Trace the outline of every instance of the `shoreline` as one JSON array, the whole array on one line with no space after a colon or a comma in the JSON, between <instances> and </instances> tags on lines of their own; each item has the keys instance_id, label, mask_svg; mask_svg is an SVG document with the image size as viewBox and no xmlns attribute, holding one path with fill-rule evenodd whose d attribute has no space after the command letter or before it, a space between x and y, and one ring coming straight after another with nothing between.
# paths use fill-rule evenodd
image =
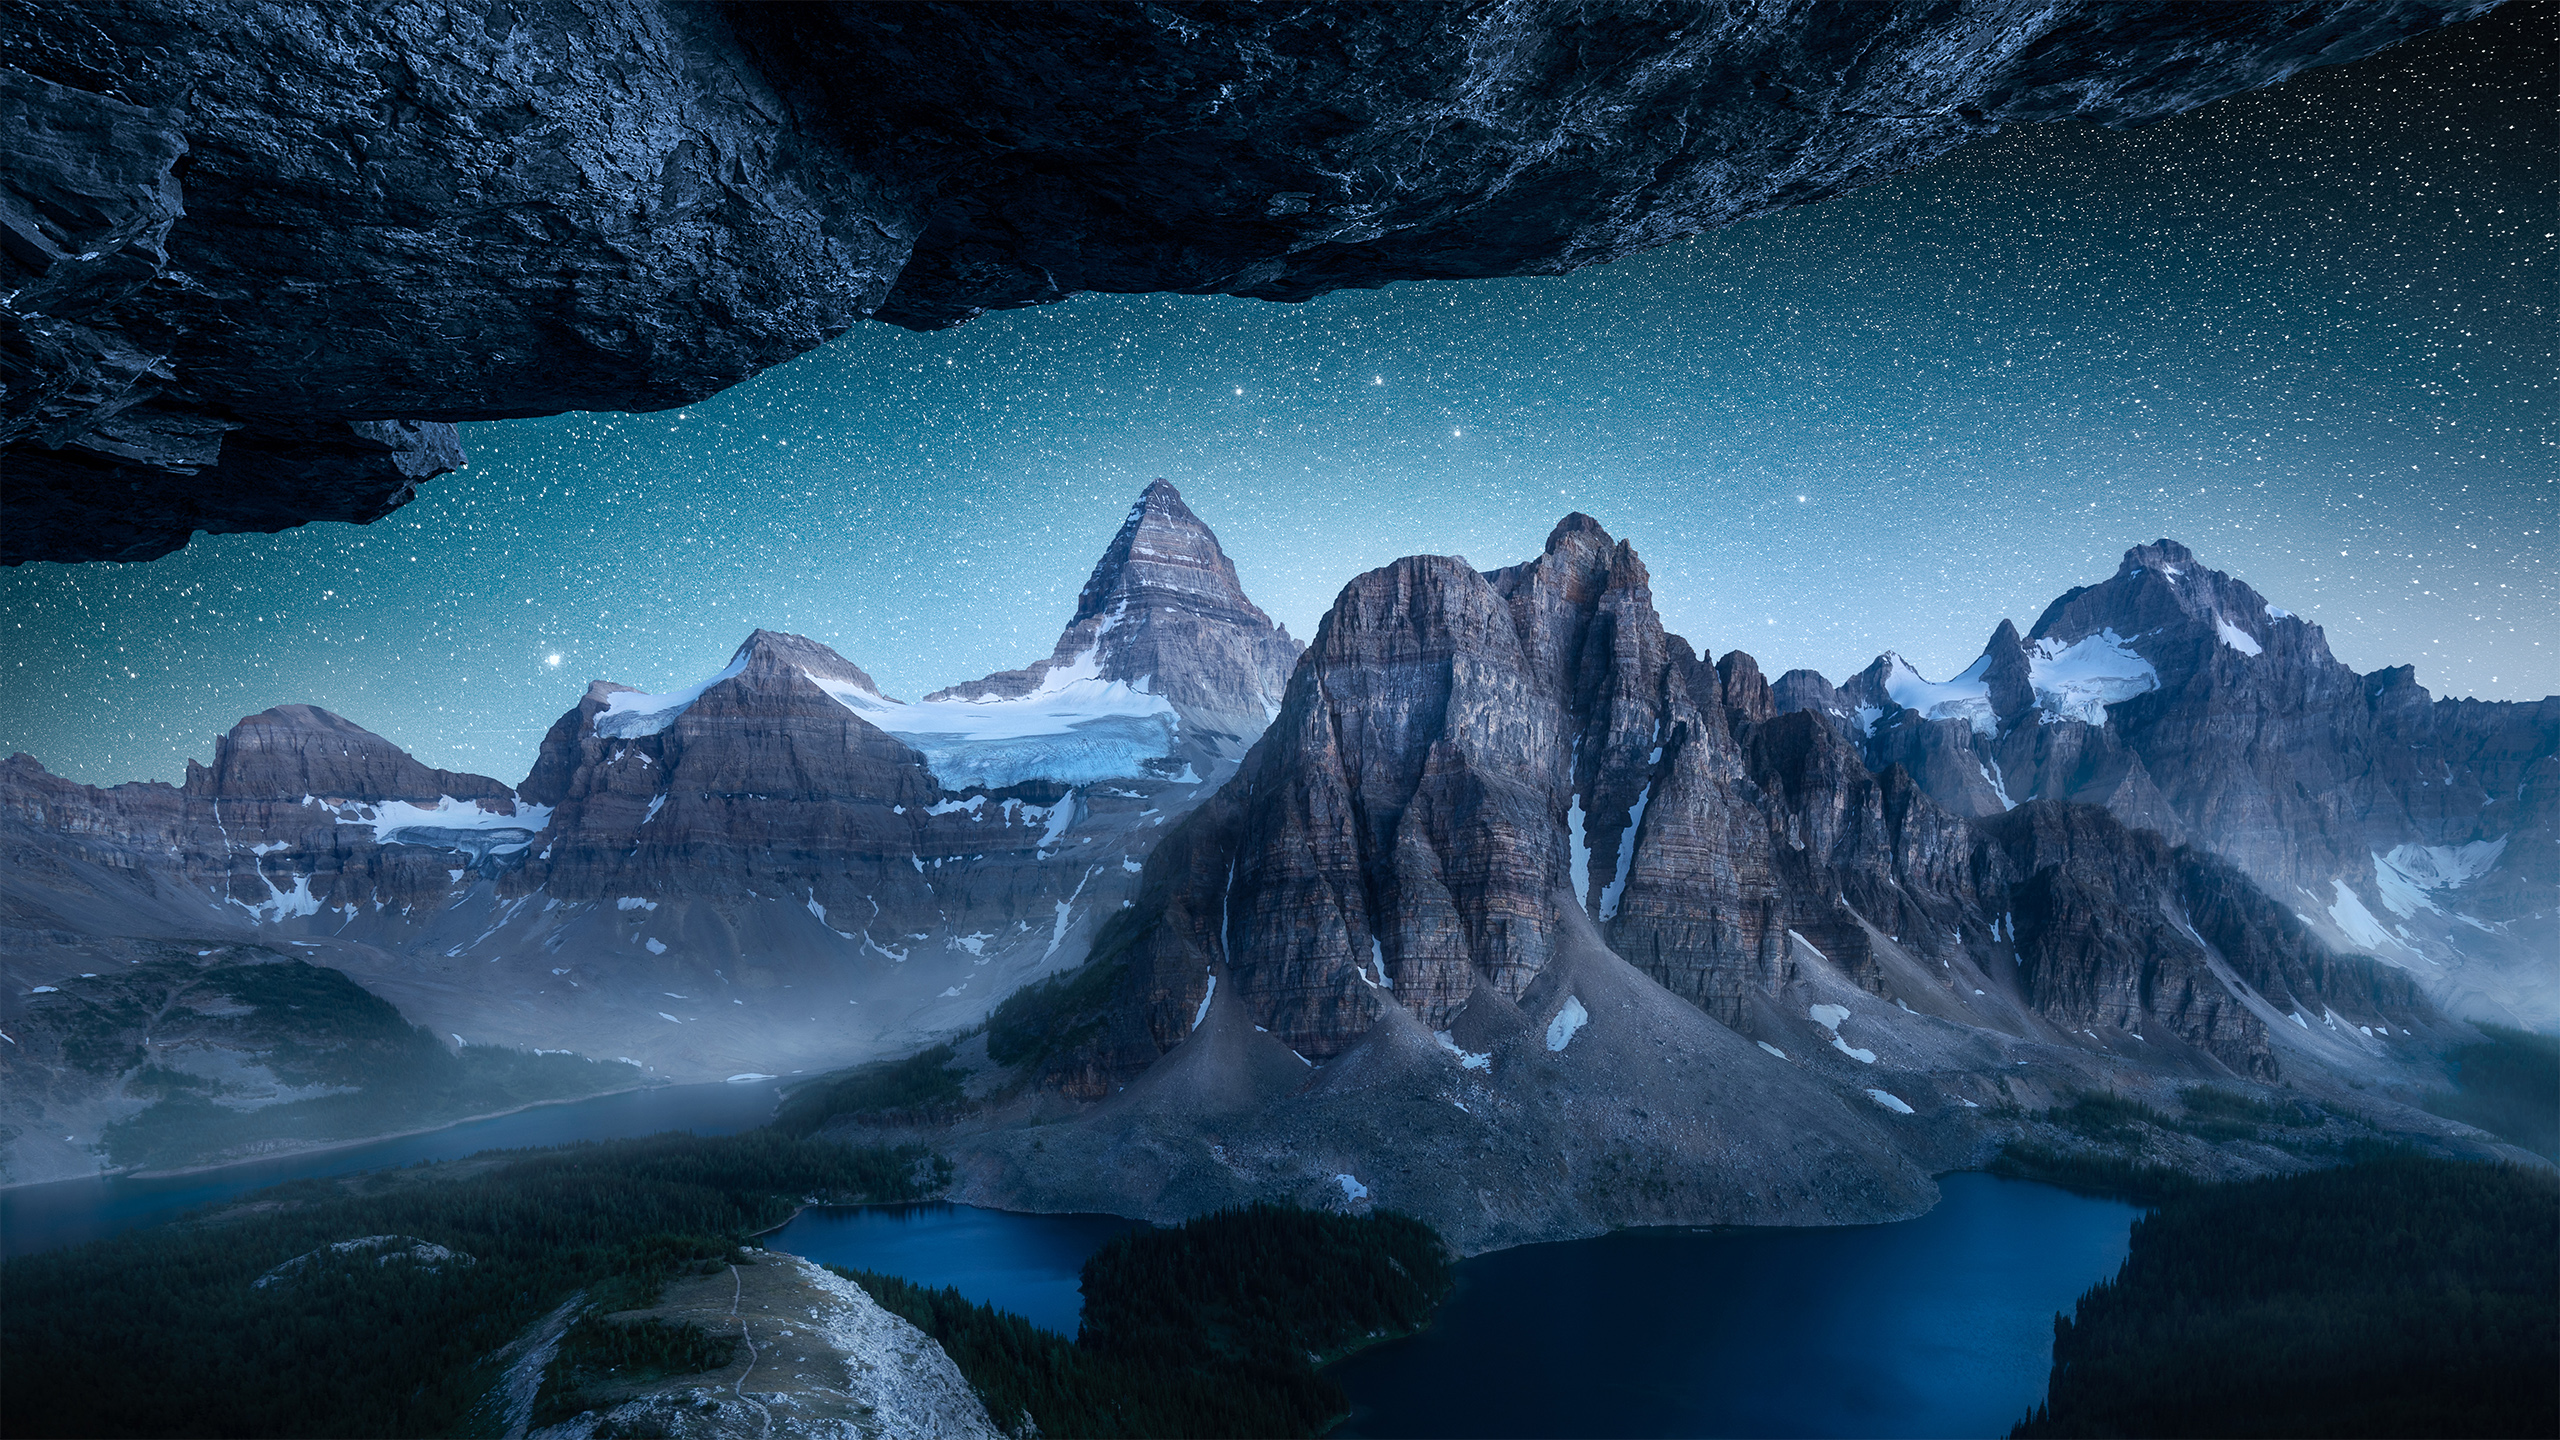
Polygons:
<instances>
[{"instance_id":1,"label":"shoreline","mask_svg":"<svg viewBox=\"0 0 2560 1440\"><path fill-rule=\"evenodd\" d=\"M537 1100L500 1110L465 1116L413 1128L345 1139L299 1144L255 1156L161 1169L100 1170L90 1174L0 1183L0 1192L93 1181L154 1180L204 1174L435 1133L478 1122L502 1118L550 1106L574 1104L647 1090L675 1088L673 1082L635 1084L600 1090L581 1095Z\"/></svg>"}]
</instances>

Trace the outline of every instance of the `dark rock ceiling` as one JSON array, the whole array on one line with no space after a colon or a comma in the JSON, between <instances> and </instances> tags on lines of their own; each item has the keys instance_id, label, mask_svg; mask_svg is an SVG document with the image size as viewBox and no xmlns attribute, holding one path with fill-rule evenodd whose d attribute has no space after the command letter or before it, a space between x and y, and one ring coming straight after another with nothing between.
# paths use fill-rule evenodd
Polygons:
<instances>
[{"instance_id":1,"label":"dark rock ceiling","mask_svg":"<svg viewBox=\"0 0 2560 1440\"><path fill-rule=\"evenodd\" d=\"M1928 162L1989 127L2069 118L2140 124L2485 11L2481 0L2199 5L2105 0L1879 0L1853 5L1466 3L1384 5L704 5L625 0L339 4L133 2L0 11L0 115L11 157L0 183L0 562L153 559L207 533L379 518L462 459L453 421L690 404L871 319L926 330L1083 291L1213 293L1286 301L1400 281L1560 273L1847 190Z\"/></svg>"}]
</instances>

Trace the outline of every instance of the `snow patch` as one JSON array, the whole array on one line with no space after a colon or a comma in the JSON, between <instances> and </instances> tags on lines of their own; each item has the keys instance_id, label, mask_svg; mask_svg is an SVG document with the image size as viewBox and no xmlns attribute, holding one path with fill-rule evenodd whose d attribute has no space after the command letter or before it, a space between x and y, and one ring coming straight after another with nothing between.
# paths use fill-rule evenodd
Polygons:
<instances>
[{"instance_id":1,"label":"snow patch","mask_svg":"<svg viewBox=\"0 0 2560 1440\"><path fill-rule=\"evenodd\" d=\"M638 910L653 911L658 907L659 902L635 896L625 896L617 899L616 904L617 910L624 911Z\"/></svg>"},{"instance_id":2,"label":"snow patch","mask_svg":"<svg viewBox=\"0 0 2560 1440\"><path fill-rule=\"evenodd\" d=\"M2458 889L2488 873L2506 849L2506 837L2453 847L2404 844L2374 858L2376 884L2385 907L2403 918L2413 917L2420 908L2443 913L2433 900L2433 891Z\"/></svg>"},{"instance_id":3,"label":"snow patch","mask_svg":"<svg viewBox=\"0 0 2560 1440\"><path fill-rule=\"evenodd\" d=\"M1578 998L1569 994L1562 1007L1548 1024L1545 1037L1547 1049L1551 1052L1563 1052L1578 1031L1589 1022L1589 1014Z\"/></svg>"},{"instance_id":4,"label":"snow patch","mask_svg":"<svg viewBox=\"0 0 2560 1440\"><path fill-rule=\"evenodd\" d=\"M1074 790L1070 791L1046 810L1039 812L1046 818L1046 826L1036 848L1046 850L1055 848L1068 830L1074 818L1075 802ZM1024 813L1027 819L1035 813L1036 807L1025 807Z\"/></svg>"},{"instance_id":5,"label":"snow patch","mask_svg":"<svg viewBox=\"0 0 2560 1440\"><path fill-rule=\"evenodd\" d=\"M1217 977L1213 971L1208 973L1206 990L1189 1028L1195 1031L1204 1022L1214 996L1217 983Z\"/></svg>"},{"instance_id":6,"label":"snow patch","mask_svg":"<svg viewBox=\"0 0 2560 1440\"><path fill-rule=\"evenodd\" d=\"M654 955L662 955L666 953L668 948L663 942L653 937L649 937L644 942L645 948Z\"/></svg>"},{"instance_id":7,"label":"snow patch","mask_svg":"<svg viewBox=\"0 0 2560 1440\"><path fill-rule=\"evenodd\" d=\"M631 738L662 733L710 687L743 673L750 657L743 646L726 668L710 678L682 690L653 694L630 690L611 694L604 709L598 712L594 722L594 732L601 737Z\"/></svg>"},{"instance_id":8,"label":"snow patch","mask_svg":"<svg viewBox=\"0 0 2560 1440\"><path fill-rule=\"evenodd\" d=\"M1785 1052L1778 1047L1765 1041L1756 1042L1760 1048L1776 1058L1783 1060L1788 1058Z\"/></svg>"},{"instance_id":9,"label":"snow patch","mask_svg":"<svg viewBox=\"0 0 2560 1440\"><path fill-rule=\"evenodd\" d=\"M1044 961L1056 952L1071 924L1072 904L1095 872L1094 868L1088 868L1075 889L1065 901L1055 902L1052 937L1043 955Z\"/></svg>"},{"instance_id":10,"label":"snow patch","mask_svg":"<svg viewBox=\"0 0 2560 1440\"><path fill-rule=\"evenodd\" d=\"M751 1083L771 1080L780 1078L776 1075L749 1072L732 1075L726 1078L726 1083L736 1084Z\"/></svg>"},{"instance_id":11,"label":"snow patch","mask_svg":"<svg viewBox=\"0 0 2560 1440\"><path fill-rule=\"evenodd\" d=\"M1886 682L1887 693L1898 705L1917 711L1929 720L1966 720L1977 733L1994 734L1998 726L1984 678L1991 658L1986 654L1952 680L1941 683L1927 681L1898 654L1893 654Z\"/></svg>"},{"instance_id":12,"label":"snow patch","mask_svg":"<svg viewBox=\"0 0 2560 1440\"><path fill-rule=\"evenodd\" d=\"M1489 1069L1491 1058L1490 1052L1468 1052L1458 1045L1447 1030L1433 1032L1434 1040L1446 1051L1457 1058L1463 1070L1480 1070Z\"/></svg>"},{"instance_id":13,"label":"snow patch","mask_svg":"<svg viewBox=\"0 0 2560 1440\"><path fill-rule=\"evenodd\" d=\"M1852 1046L1839 1035L1838 1027L1852 1014L1847 1007L1834 1004L1817 1004L1809 1007L1810 1018L1828 1032L1830 1043L1843 1054L1864 1064L1874 1064L1877 1058L1874 1051Z\"/></svg>"},{"instance_id":14,"label":"snow patch","mask_svg":"<svg viewBox=\"0 0 2560 1440\"><path fill-rule=\"evenodd\" d=\"M924 754L930 770L945 788L999 788L1041 778L1073 784L1120 778L1152 778L1146 762L1168 758L1178 739L1179 720L1170 702L1148 691L1151 676L1134 682L1103 679L1100 673L1097 644L1066 665L1051 667L1034 690L1020 697L899 703L853 683L811 676L811 681L841 704Z\"/></svg>"},{"instance_id":15,"label":"snow patch","mask_svg":"<svg viewBox=\"0 0 2560 1440\"><path fill-rule=\"evenodd\" d=\"M2389 947L2404 950L2408 948L2388 933L2344 880L2334 880L2333 885L2336 898L2328 908L2330 917L2353 944L2370 949Z\"/></svg>"},{"instance_id":16,"label":"snow patch","mask_svg":"<svg viewBox=\"0 0 2560 1440\"><path fill-rule=\"evenodd\" d=\"M2015 809L2015 804L2005 790L2004 778L1995 759L1986 762L1978 761L1977 768L1990 786L2005 811Z\"/></svg>"},{"instance_id":17,"label":"snow patch","mask_svg":"<svg viewBox=\"0 0 2560 1440\"><path fill-rule=\"evenodd\" d=\"M1912 1107L1896 1096L1882 1089L1870 1088L1864 1092L1872 1101L1881 1107L1900 1115L1911 1115L1915 1113Z\"/></svg>"},{"instance_id":18,"label":"snow patch","mask_svg":"<svg viewBox=\"0 0 2560 1440\"><path fill-rule=\"evenodd\" d=\"M1570 873L1576 903L1588 906L1590 855L1581 798L1578 793L1572 797L1568 817L1568 832L1571 850Z\"/></svg>"},{"instance_id":19,"label":"snow patch","mask_svg":"<svg viewBox=\"0 0 2560 1440\"><path fill-rule=\"evenodd\" d=\"M2050 638L2037 641L2029 653L2030 684L2047 722L2069 719L2100 727L2106 723L2106 706L2158 688L2157 669L2132 649L2129 641L2108 627L2067 645Z\"/></svg>"},{"instance_id":20,"label":"snow patch","mask_svg":"<svg viewBox=\"0 0 2560 1440\"><path fill-rule=\"evenodd\" d=\"M1341 1188L1346 1206L1368 1199L1370 1194L1368 1187L1357 1181L1351 1174L1338 1174L1333 1177L1336 1184Z\"/></svg>"},{"instance_id":21,"label":"snow patch","mask_svg":"<svg viewBox=\"0 0 2560 1440\"><path fill-rule=\"evenodd\" d=\"M528 847L532 834L546 828L553 808L519 802L511 814L487 810L478 801L462 801L440 795L434 806L424 806L405 801L389 801L376 804L320 802L341 826L364 825L374 830L376 844L435 844L436 832L523 832L522 843L489 846L491 854ZM413 831L430 832L414 839L403 833Z\"/></svg>"},{"instance_id":22,"label":"snow patch","mask_svg":"<svg viewBox=\"0 0 2560 1440\"><path fill-rule=\"evenodd\" d=\"M1649 800L1650 782L1643 787L1628 813L1628 822L1620 837L1613 879L1602 893L1599 919L1605 922L1616 918L1629 874L1642 817Z\"/></svg>"},{"instance_id":23,"label":"snow patch","mask_svg":"<svg viewBox=\"0 0 2560 1440\"><path fill-rule=\"evenodd\" d=\"M2224 618L2217 616L2216 621L2217 634L2223 644L2247 656L2255 657L2262 654L2263 648L2257 640Z\"/></svg>"},{"instance_id":24,"label":"snow patch","mask_svg":"<svg viewBox=\"0 0 2560 1440\"><path fill-rule=\"evenodd\" d=\"M321 902L310 891L310 876L292 875L293 889L282 889L260 868L257 876L267 888L269 898L253 906L228 896L229 902L248 911L256 923L278 923L287 918L307 917L319 913ZM461 872L452 872L457 880Z\"/></svg>"}]
</instances>

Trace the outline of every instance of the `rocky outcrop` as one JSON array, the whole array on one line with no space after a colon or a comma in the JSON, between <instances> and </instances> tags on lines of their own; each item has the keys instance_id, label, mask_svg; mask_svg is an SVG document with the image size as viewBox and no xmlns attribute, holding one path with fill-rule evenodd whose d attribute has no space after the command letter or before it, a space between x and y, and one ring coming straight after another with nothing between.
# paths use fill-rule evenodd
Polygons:
<instances>
[{"instance_id":1,"label":"rocky outcrop","mask_svg":"<svg viewBox=\"0 0 2560 1440\"><path fill-rule=\"evenodd\" d=\"M679 1278L666 1284L650 1308L615 1314L606 1323L655 1322L692 1327L735 1344L731 1362L719 1371L604 1385L575 1397L586 1408L570 1419L528 1432L538 1440L577 1440L644 1433L684 1440L844 1440L997 1440L985 1404L935 1339L885 1309L858 1285L798 1256L749 1248L716 1275ZM526 1436L534 1395L508 1408L516 1436Z\"/></svg>"},{"instance_id":2,"label":"rocky outcrop","mask_svg":"<svg viewBox=\"0 0 2560 1440\"><path fill-rule=\"evenodd\" d=\"M2330 945L2418 972L2437 998L2470 1014L2538 1025L2560 1019L2550 963L2560 940L2560 696L2526 703L2433 700L2405 666L2361 676L2331 656L2321 629L2167 539L2129 549L2113 578L2057 598L2023 637L2004 620L1975 664L1950 682L1929 682L1890 654L1841 688L1842 704L1820 705L1806 688L1777 703L1822 714L1878 768L1902 766L1940 803L1963 816L1991 816L2038 796L2102 806L2128 824L2223 856Z\"/></svg>"},{"instance_id":3,"label":"rocky outcrop","mask_svg":"<svg viewBox=\"0 0 2560 1440\"><path fill-rule=\"evenodd\" d=\"M1220 293L1286 300L1402 280L1559 273L1889 177L1996 126L2069 117L2134 124L2347 59L2488 8L2478 0L2197 10L2161 4L1870 4L1810 24L1794 13L1537 4L1207 9L499 3L477 0L364 12L279 0L209 10L142 0L114 7L16 7L0 25L13 136L0 326L11 524L0 561L149 558L202 531L374 518L459 459L448 421L687 404L871 318L926 329L1082 291Z\"/></svg>"}]
</instances>

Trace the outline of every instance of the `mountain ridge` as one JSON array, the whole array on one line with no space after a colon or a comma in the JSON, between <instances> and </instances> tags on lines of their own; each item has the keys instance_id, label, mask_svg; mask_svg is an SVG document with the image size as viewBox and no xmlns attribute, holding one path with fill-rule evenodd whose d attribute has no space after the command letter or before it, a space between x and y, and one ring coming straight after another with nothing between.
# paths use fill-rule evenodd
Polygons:
<instances>
[{"instance_id":1,"label":"mountain ridge","mask_svg":"<svg viewBox=\"0 0 2560 1440\"><path fill-rule=\"evenodd\" d=\"M2467 997L2550 989L2531 911L2560 706L2428 706L2401 671L2355 677L2308 627L2168 541L2133 548L2113 578L2060 597L2027 635L2004 620L1969 673L1933 683L1891 653L1839 686L1808 670L1769 680L1747 652L1710 656L1664 628L1637 548L1576 512L1519 565L1415 555L1352 578L1304 648L1251 605L1208 527L1161 481L1134 504L1045 660L907 702L818 641L758 628L700 684L655 694L598 680L554 723L522 784L429 769L354 723L306 706L249 716L182 785L75 786L22 755L0 765L0 929L9 1027L69 1024L86 970L217 938L337 967L458 1043L577 1049L681 1078L818 1069L965 1033L1009 998L1050 1011L1005 1070L1012 1097L953 1132L965 1199L1167 1216L1258 1197L1317 1202L1361 1187L1479 1247L1634 1223L1828 1223L1914 1213L1935 1170L1981 1163L2003 1116L2084 1089L2206 1082L2310 1088L2354 1112L2459 1135L2408 1108ZM2266 882L2355 853L2319 825L2271 863L2252 809L2193 809L2195 795L2244 781L2290 826L2270 758L2321 734L2337 739L2324 764L2386 799L2444 787L2403 763L2346 764L2433 735L2430 763L2515 792L2336 879L2386 913L2501 928L2510 949L2365 957ZM11 1166L87 1163L43 1134L94 1132L135 1100L109 1074L49 1084L42 1124L12 1122Z\"/></svg>"},{"instance_id":2,"label":"mountain ridge","mask_svg":"<svg viewBox=\"0 0 2560 1440\"><path fill-rule=\"evenodd\" d=\"M1086 937L1121 902L1154 838L1220 781L1266 716L1252 697L1298 648L1233 586L1233 566L1172 485L1157 481L1137 509L1175 528L1188 561L1230 585L1224 607L1161 586L1119 586L1112 614L1151 639L1143 651L1094 645L1092 616L1070 621L1056 650L1098 651L1125 679L1094 666L1053 667L1023 693L974 701L897 701L854 662L810 638L759 627L703 682L657 694L599 679L551 725L522 783L430 769L355 723L311 706L284 706L243 720L182 785L75 786L22 755L0 766L0 826L22 863L0 882L0 968L19 981L0 1021L71 1024L79 976L140 954L250 943L339 968L454 1043L627 1057L646 1074L701 1079L846 1063L973 1024L1012 987L1080 959ZM12 1125L22 1144L64 1150L41 1135L88 1134L131 1109L114 1074L49 1087L82 1094L77 1122ZM1150 676L1188 667L1201 682L1174 699L1154 692ZM1096 569L1131 570L1125 543Z\"/></svg>"}]
</instances>

